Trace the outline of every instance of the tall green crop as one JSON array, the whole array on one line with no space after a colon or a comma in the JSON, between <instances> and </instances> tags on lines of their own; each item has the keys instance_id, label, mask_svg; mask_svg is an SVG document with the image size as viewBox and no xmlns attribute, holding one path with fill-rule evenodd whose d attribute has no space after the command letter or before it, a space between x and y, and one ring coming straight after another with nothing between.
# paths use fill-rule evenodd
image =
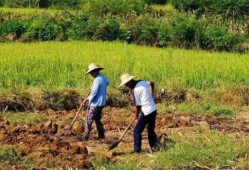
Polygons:
<instances>
[{"instance_id":1,"label":"tall green crop","mask_svg":"<svg viewBox=\"0 0 249 170\"><path fill-rule=\"evenodd\" d=\"M92 81L91 76L85 76L85 72L89 63L95 62L104 67L103 72L108 76L111 81L111 86L118 87L120 79L119 78L122 73L129 72L134 75L139 79L150 79L155 81L159 86L163 87L169 84L181 85L185 87L203 89L216 87L224 83L235 83L249 85L249 55L243 55L232 53L219 53L190 50L166 49L162 49L118 43L94 42L46 42L42 43L32 43L28 44L14 43L0 45L0 88L24 88L34 86L44 88L70 87L77 88L88 87Z\"/></svg>"}]
</instances>

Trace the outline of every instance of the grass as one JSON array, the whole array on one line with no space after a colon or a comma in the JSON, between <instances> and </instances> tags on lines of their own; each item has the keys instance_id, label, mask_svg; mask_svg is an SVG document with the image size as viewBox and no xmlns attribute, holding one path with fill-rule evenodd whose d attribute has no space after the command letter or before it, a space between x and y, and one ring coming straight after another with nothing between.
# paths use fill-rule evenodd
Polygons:
<instances>
[{"instance_id":1,"label":"grass","mask_svg":"<svg viewBox=\"0 0 249 170\"><path fill-rule=\"evenodd\" d=\"M197 169L201 167L207 167L211 169L219 168L225 166L231 166L236 168L234 169L243 169L248 167L248 159L247 155L249 152L249 145L247 139L239 138L216 131L207 131L202 129L198 127L199 128L186 129L178 130L177 132L173 132L170 136L178 143L173 147L165 151L154 154L150 154L132 155L128 154L116 164L106 160L98 161L98 165L95 164L95 167L101 168L105 167L107 169L166 169Z\"/></svg>"},{"instance_id":2,"label":"grass","mask_svg":"<svg viewBox=\"0 0 249 170\"><path fill-rule=\"evenodd\" d=\"M4 120L7 120L12 123L17 124L35 124L43 122L45 122L50 119L49 118L47 115L45 115L37 113L10 113L6 112L8 113L1 113L0 116L3 117Z\"/></svg>"},{"instance_id":3,"label":"grass","mask_svg":"<svg viewBox=\"0 0 249 170\"><path fill-rule=\"evenodd\" d=\"M230 107L208 102L209 101L197 101L193 102L189 102L179 103L179 104L171 102L172 103L160 103L157 105L158 109L158 112L162 113L173 112L187 113L200 114L213 114L217 116L233 116L239 109L235 107Z\"/></svg>"},{"instance_id":4,"label":"grass","mask_svg":"<svg viewBox=\"0 0 249 170\"><path fill-rule=\"evenodd\" d=\"M62 10L49 9L33 8L12 8L0 7L0 12L7 13L12 13L22 15L38 14L48 13L46 14L55 15L56 13L60 13ZM74 12L72 11L70 10L70 12Z\"/></svg>"},{"instance_id":5,"label":"grass","mask_svg":"<svg viewBox=\"0 0 249 170\"><path fill-rule=\"evenodd\" d=\"M159 12L161 11L162 12L166 14L170 14L176 12L176 10L173 6L172 4L168 4L166 5L151 5L151 7L154 11Z\"/></svg>"},{"instance_id":6,"label":"grass","mask_svg":"<svg viewBox=\"0 0 249 170\"><path fill-rule=\"evenodd\" d=\"M7 89L14 88L18 89L33 86L44 88L71 87L76 88L89 87L92 81L91 77L84 75L89 63L94 62L105 68L104 72L111 81L111 86L117 88L120 82L119 78L124 72L128 72L133 75L137 75L138 79L154 80L158 86L163 87L171 86L201 89L214 88L221 86L223 84L236 84L249 85L249 55L223 53L205 52L196 50L160 49L126 44L115 42L110 43L104 42L44 42L42 43L37 43L23 44L17 43L1 44L0 49L0 87Z\"/></svg>"},{"instance_id":7,"label":"grass","mask_svg":"<svg viewBox=\"0 0 249 170\"><path fill-rule=\"evenodd\" d=\"M15 147L10 145L1 145L0 148L0 164L1 166L5 166L7 168L4 164L11 165L16 165L18 167L22 167L31 168L32 166L32 162L27 157L23 156L22 155L21 151Z\"/></svg>"},{"instance_id":8,"label":"grass","mask_svg":"<svg viewBox=\"0 0 249 170\"><path fill-rule=\"evenodd\" d=\"M196 167L196 163L212 168L222 167L227 165L232 166L236 166L236 162L235 159L241 157L245 157L249 150L249 145L244 141L231 138L223 134L216 132L208 132L200 135L198 134L188 134L188 136L180 137L179 142L176 147L166 152L158 154L158 158L155 163L160 167L164 167L165 169L169 169L178 166L180 170L186 168L193 169Z\"/></svg>"}]
</instances>

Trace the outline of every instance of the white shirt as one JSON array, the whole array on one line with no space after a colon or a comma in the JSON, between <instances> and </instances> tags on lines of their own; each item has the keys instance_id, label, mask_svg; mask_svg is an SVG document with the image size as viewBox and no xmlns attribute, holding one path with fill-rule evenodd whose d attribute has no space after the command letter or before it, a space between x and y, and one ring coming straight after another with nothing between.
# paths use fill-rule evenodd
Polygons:
<instances>
[{"instance_id":1,"label":"white shirt","mask_svg":"<svg viewBox=\"0 0 249 170\"><path fill-rule=\"evenodd\" d=\"M134 93L135 105L137 106L141 106L141 109L145 116L148 115L156 110L156 106L153 99L152 95L150 91L150 82L144 81L139 81L136 85L134 89L133 88Z\"/></svg>"}]
</instances>

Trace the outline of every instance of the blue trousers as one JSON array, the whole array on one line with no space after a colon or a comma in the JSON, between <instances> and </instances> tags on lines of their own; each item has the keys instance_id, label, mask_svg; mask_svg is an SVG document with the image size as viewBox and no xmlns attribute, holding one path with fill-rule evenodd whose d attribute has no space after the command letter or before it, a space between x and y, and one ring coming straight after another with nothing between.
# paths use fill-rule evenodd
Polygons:
<instances>
[{"instance_id":1,"label":"blue trousers","mask_svg":"<svg viewBox=\"0 0 249 170\"><path fill-rule=\"evenodd\" d=\"M155 110L154 112L146 116L142 113L140 117L139 118L134 130L134 152L141 152L142 138L142 133L146 126L147 125L148 138L149 144L151 148L155 147L157 144L157 136L154 130L155 128L155 122L157 113Z\"/></svg>"}]
</instances>

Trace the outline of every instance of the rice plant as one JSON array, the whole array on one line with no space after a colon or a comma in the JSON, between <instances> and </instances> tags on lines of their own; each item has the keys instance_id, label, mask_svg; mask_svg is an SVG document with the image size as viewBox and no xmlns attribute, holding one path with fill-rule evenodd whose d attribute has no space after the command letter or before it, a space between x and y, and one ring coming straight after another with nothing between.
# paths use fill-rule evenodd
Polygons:
<instances>
[{"instance_id":1,"label":"rice plant","mask_svg":"<svg viewBox=\"0 0 249 170\"><path fill-rule=\"evenodd\" d=\"M56 88L60 87L69 88L82 88L89 87L92 81L91 76L85 76L85 72L89 63L94 62L105 68L103 71L111 81L111 86L116 88L120 82L119 78L122 73L127 72L138 77L136 79L145 79L154 80L158 86L163 87L170 85L180 86L188 88L205 89L218 87L223 84L234 84L249 85L249 55L245 54L207 52L195 50L185 50L166 48L168 49L162 49L132 45L116 42L109 43L105 42L88 42L81 41L77 42L44 42L21 44L23 43L6 43L0 45L0 88L9 89L17 89L30 87L49 88Z\"/></svg>"}]
</instances>

